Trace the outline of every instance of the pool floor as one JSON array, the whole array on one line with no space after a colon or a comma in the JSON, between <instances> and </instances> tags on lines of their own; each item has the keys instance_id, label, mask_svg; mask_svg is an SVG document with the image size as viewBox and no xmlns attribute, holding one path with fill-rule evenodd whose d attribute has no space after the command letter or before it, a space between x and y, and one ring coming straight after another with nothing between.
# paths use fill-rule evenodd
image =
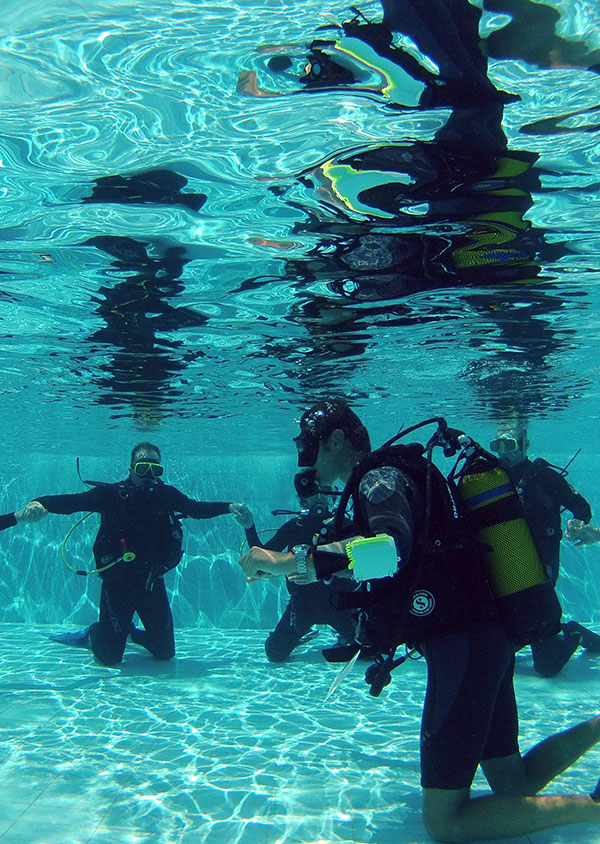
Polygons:
<instances>
[{"instance_id":1,"label":"pool floor","mask_svg":"<svg viewBox=\"0 0 600 844\"><path fill-rule=\"evenodd\" d=\"M430 840L421 823L418 766L418 727L425 680L424 664L412 661L397 669L392 685L377 699L370 697L364 682L364 664L359 662L326 704L323 699L339 667L325 663L319 649L333 641L326 630L283 666L268 665L262 646L266 631L181 630L177 632L178 657L171 663L158 663L137 646L129 646L121 666L113 670L96 665L88 652L48 641L54 627L1 624L3 671L0 701L0 843L13 844L164 844L328 844L334 842L385 844L424 844ZM580 652L557 679L545 680L533 674L528 651L518 654L517 679L523 750L539 738L595 713L600 690L600 659ZM600 844L600 827L579 825L512 840L518 844ZM560 779L560 790L589 791L599 775L598 751L593 751ZM477 776L476 790L485 790L485 781Z\"/></svg>"}]
</instances>

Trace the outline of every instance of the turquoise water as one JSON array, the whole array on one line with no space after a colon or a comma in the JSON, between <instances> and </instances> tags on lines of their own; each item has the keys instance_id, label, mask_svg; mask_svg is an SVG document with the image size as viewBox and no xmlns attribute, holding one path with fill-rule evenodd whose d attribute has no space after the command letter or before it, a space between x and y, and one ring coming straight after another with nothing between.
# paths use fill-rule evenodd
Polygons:
<instances>
[{"instance_id":1,"label":"turquoise water","mask_svg":"<svg viewBox=\"0 0 600 844\"><path fill-rule=\"evenodd\" d=\"M451 98L416 108L423 86L354 37L342 42L344 76L311 86L303 80L312 39L335 40L353 15L345 4L145 2L38 2L25 10L2 1L0 172L0 359L5 462L0 477L3 513L42 493L81 491L74 460L87 478L115 481L124 476L133 443L153 439L163 450L168 480L201 500L246 500L260 527L277 528L271 509L296 506L293 490L295 421L306 404L328 393L345 394L367 423L376 444L406 425L438 412L485 443L505 418L528 421L533 453L562 466L581 448L568 477L599 511L595 438L599 420L597 319L600 275L598 129L600 75L585 68L600 63L600 18L593 0L555 0L556 22L548 32L539 18L540 4L523 4L534 24L514 19L518 36L494 42L510 20L486 1L479 28L491 54L487 70L494 87L513 95L494 106L494 96L458 107ZM165 674L133 647L118 671L98 668L85 654L47 642L46 634L94 621L100 585L63 569L59 549L74 518L54 517L1 533L0 614L5 668L0 726L3 739L0 840L8 842L294 842L426 842L420 820L416 744L424 666L411 664L385 700L369 699L358 668L327 707L322 699L334 675L313 645L276 670L264 661L262 642L286 604L284 587L266 583L248 589L236 565L242 532L231 518L186 524L185 561L169 577L180 657ZM524 651L517 672L523 734L532 741L593 711L598 689L594 658L579 654L556 681L536 679ZM565 615L600 628L598 550L564 547L560 589ZM94 526L90 518L68 540L68 558L87 567ZM530 837L545 844L597 840L592 829L576 829ZM598 774L590 757L564 779L573 790L586 790ZM395 41L437 79L436 54L425 56L396 34ZM150 197L135 179L157 169L169 173ZM359 9L369 21L381 22L381 4L367 1ZM287 73L268 64L274 56L290 57Z\"/></svg>"},{"instance_id":2,"label":"turquoise water","mask_svg":"<svg viewBox=\"0 0 600 844\"><path fill-rule=\"evenodd\" d=\"M319 167L325 162L344 163L348 153L399 144L427 144L448 120L449 109L391 108L389 97L354 86L289 94L300 85L267 70L268 45L285 45L297 66L320 25L351 18L344 4L304 4L290 15L283 4L153 3L40 3L24 18L12 4L3 4L2 85L3 294L2 359L6 447L9 453L121 455L140 430L150 431L174 452L201 454L285 452L296 414L317 392L342 391L364 412L376 440L389 436L403 419L429 415L433 404L463 424L490 422L505 386L498 372L516 376L529 418L582 435L597 418L594 315L597 309L597 75L572 66L547 70L521 60L490 60L489 74L497 86L521 97L503 108L502 127L511 149L539 156L527 187L534 189L525 217L548 254L536 285L489 287L480 274L418 290L382 283L351 295L357 272L336 287L339 266L327 265L310 277L305 270L317 254L325 254L358 225L390 224L390 218L334 207ZM199 212L169 204L84 203L96 179L166 167L188 180L182 192L207 196ZM111 267L111 255L83 242L99 237L130 238L146 243L147 256L159 262L169 247L184 247L186 263L179 277L154 288L147 304L131 269ZM465 225L459 210L434 219L431 190L422 191L389 231L451 230ZM560 3L562 35L600 49L595 3ZM289 96L257 98L235 92L241 71L255 69L260 86ZM487 12L481 29L497 27L505 18ZM360 8L367 17L382 18L378 2ZM416 179L414 161L405 179Z\"/></svg>"}]
</instances>

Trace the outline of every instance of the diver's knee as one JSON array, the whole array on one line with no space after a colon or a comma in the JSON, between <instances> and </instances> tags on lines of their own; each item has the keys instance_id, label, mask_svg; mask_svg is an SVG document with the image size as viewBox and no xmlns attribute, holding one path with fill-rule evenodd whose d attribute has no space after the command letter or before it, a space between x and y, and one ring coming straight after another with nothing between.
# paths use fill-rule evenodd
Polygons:
<instances>
[{"instance_id":1,"label":"diver's knee","mask_svg":"<svg viewBox=\"0 0 600 844\"><path fill-rule=\"evenodd\" d=\"M125 646L125 642L120 642L112 643L106 641L94 626L90 630L90 646L95 660L100 664L109 667L116 665L122 662Z\"/></svg>"},{"instance_id":2,"label":"diver's knee","mask_svg":"<svg viewBox=\"0 0 600 844\"><path fill-rule=\"evenodd\" d=\"M280 642L272 635L267 638L264 645L267 658L270 663L282 663L288 658L294 646L289 646L285 643Z\"/></svg>"},{"instance_id":3,"label":"diver's knee","mask_svg":"<svg viewBox=\"0 0 600 844\"><path fill-rule=\"evenodd\" d=\"M175 651L173 648L172 650L160 652L154 652L153 654L154 658L160 661L166 662L172 660L175 656Z\"/></svg>"},{"instance_id":4,"label":"diver's knee","mask_svg":"<svg viewBox=\"0 0 600 844\"><path fill-rule=\"evenodd\" d=\"M442 844L461 844L472 839L467 835L461 819L461 813L469 800L469 788L455 789L424 788L423 793L423 822L428 833L433 840Z\"/></svg>"},{"instance_id":5,"label":"diver's knee","mask_svg":"<svg viewBox=\"0 0 600 844\"><path fill-rule=\"evenodd\" d=\"M437 825L431 826L425 823L425 827L431 839L436 842L440 842L440 844L462 844L472 839L466 837L454 829L443 827L438 827Z\"/></svg>"},{"instance_id":6,"label":"diver's knee","mask_svg":"<svg viewBox=\"0 0 600 844\"><path fill-rule=\"evenodd\" d=\"M106 667L112 667L121 663L124 655L113 654L106 652L99 652L93 651L94 658L97 663Z\"/></svg>"},{"instance_id":7,"label":"diver's knee","mask_svg":"<svg viewBox=\"0 0 600 844\"><path fill-rule=\"evenodd\" d=\"M461 844L472 839L466 836L459 822L453 818L449 817L429 817L424 811L423 819L424 825L428 834L433 840L442 844Z\"/></svg>"}]
</instances>

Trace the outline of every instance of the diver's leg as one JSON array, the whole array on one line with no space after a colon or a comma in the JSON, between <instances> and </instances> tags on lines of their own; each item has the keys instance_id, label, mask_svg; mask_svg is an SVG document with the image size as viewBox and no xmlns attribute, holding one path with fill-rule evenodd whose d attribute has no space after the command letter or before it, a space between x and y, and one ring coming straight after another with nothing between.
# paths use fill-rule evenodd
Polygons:
<instances>
[{"instance_id":1,"label":"diver's leg","mask_svg":"<svg viewBox=\"0 0 600 844\"><path fill-rule=\"evenodd\" d=\"M518 720L512 680L514 665L513 648L503 629L497 624L485 624L469 630L437 637L425 643L422 649L427 663L427 684L421 729L421 785L428 790L468 790L481 759L518 753Z\"/></svg>"},{"instance_id":2,"label":"diver's leg","mask_svg":"<svg viewBox=\"0 0 600 844\"><path fill-rule=\"evenodd\" d=\"M172 613L167 592L163 578L158 578L154 581L152 590L140 589L136 603L136 609L145 630L131 630L132 641L145 647L158 660L171 660L175 654L174 627Z\"/></svg>"},{"instance_id":3,"label":"diver's leg","mask_svg":"<svg viewBox=\"0 0 600 844\"><path fill-rule=\"evenodd\" d=\"M423 789L423 812L425 827L434 840L442 842L468 842L517 836L554 827L583 822L600 822L600 803L595 803L589 795L542 795L533 797L492 795L470 798L470 789L449 790Z\"/></svg>"},{"instance_id":4,"label":"diver's leg","mask_svg":"<svg viewBox=\"0 0 600 844\"><path fill-rule=\"evenodd\" d=\"M342 593L355 592L357 587L356 582L348 579L334 578L330 584L319 581L300 587L294 593L295 607L300 626L310 627L315 624L326 624L334 628L343 639L350 642L354 641L355 623L355 616L350 610L338 608L344 606Z\"/></svg>"},{"instance_id":5,"label":"diver's leg","mask_svg":"<svg viewBox=\"0 0 600 844\"><path fill-rule=\"evenodd\" d=\"M562 628L565 634L579 634L581 637L581 646L585 649L593 653L600 652L600 636L582 625L574 621L563 623Z\"/></svg>"},{"instance_id":6,"label":"diver's leg","mask_svg":"<svg viewBox=\"0 0 600 844\"><path fill-rule=\"evenodd\" d=\"M525 768L528 793L536 793L543 788L556 777L571 766L590 749L600 741L600 716L596 716L588 720L549 737L536 745L524 755L523 760Z\"/></svg>"},{"instance_id":7,"label":"diver's leg","mask_svg":"<svg viewBox=\"0 0 600 844\"><path fill-rule=\"evenodd\" d=\"M310 622L296 612L296 599L303 586L291 595L287 606L275 629L270 633L265 643L265 651L269 661L276 663L285 661L298 644L303 635L307 633L311 626Z\"/></svg>"},{"instance_id":8,"label":"diver's leg","mask_svg":"<svg viewBox=\"0 0 600 844\"><path fill-rule=\"evenodd\" d=\"M469 789L442 790L425 788L423 798L425 827L435 840L457 842L465 842L489 838L507 838L558 826L582 822L600 822L600 804L586 794L556 795L536 795L540 790L571 765L600 740L600 715L548 738L536 745L522 758L518 753L502 758L492 759L482 762L482 768L494 792L493 796L486 796L470 799Z\"/></svg>"},{"instance_id":9,"label":"diver's leg","mask_svg":"<svg viewBox=\"0 0 600 844\"><path fill-rule=\"evenodd\" d=\"M556 777L568 768L600 740L600 715L552 736L538 743L522 757L518 751L514 752L511 737L518 734L518 715L511 672L504 679L499 689L490 732L482 758L481 767L494 794L504 796L533 796L543 789Z\"/></svg>"},{"instance_id":10,"label":"diver's leg","mask_svg":"<svg viewBox=\"0 0 600 844\"><path fill-rule=\"evenodd\" d=\"M600 741L600 716L596 716L564 731L557 733L538 743L522 757L518 754L508 757L488 760L482 763L482 768L494 794L507 795L534 796L558 776L570 767L583 755Z\"/></svg>"},{"instance_id":11,"label":"diver's leg","mask_svg":"<svg viewBox=\"0 0 600 844\"><path fill-rule=\"evenodd\" d=\"M461 643L461 636L446 637L425 646L428 669L428 682L422 733L422 775L424 824L433 839L446 842L466 842L494 838L507 838L561 825L587 821L600 821L600 806L588 795L533 795L592 746L600 740L600 716L539 743L521 759L516 742L516 708L512 686L512 656L502 644L502 631L496 629L496 643L492 627L471 631ZM470 799L470 777L475 770L477 746L487 732L482 754L505 753L480 763L495 794ZM454 658L446 664L450 653Z\"/></svg>"},{"instance_id":12,"label":"diver's leg","mask_svg":"<svg viewBox=\"0 0 600 844\"><path fill-rule=\"evenodd\" d=\"M531 644L532 657L535 671L544 677L552 677L559 673L577 649L581 641L581 635L576 632L565 632L565 636L558 634Z\"/></svg>"},{"instance_id":13,"label":"diver's leg","mask_svg":"<svg viewBox=\"0 0 600 844\"><path fill-rule=\"evenodd\" d=\"M99 620L90 627L89 634L90 645L95 658L104 665L114 665L121 662L126 644L127 636L134 612L134 604L132 598L132 593L128 580L109 584L103 583L101 592Z\"/></svg>"},{"instance_id":14,"label":"diver's leg","mask_svg":"<svg viewBox=\"0 0 600 844\"><path fill-rule=\"evenodd\" d=\"M321 652L328 662L341 662L350 660L360 647L355 641L356 618L355 613L348 609L340 609L338 603L343 597L340 593L356 591L356 582L340 578L336 578L329 585L319 581L302 588L302 600L305 606L304 616L313 624L327 624L338 634L338 640L336 644L330 647L323 648Z\"/></svg>"}]
</instances>

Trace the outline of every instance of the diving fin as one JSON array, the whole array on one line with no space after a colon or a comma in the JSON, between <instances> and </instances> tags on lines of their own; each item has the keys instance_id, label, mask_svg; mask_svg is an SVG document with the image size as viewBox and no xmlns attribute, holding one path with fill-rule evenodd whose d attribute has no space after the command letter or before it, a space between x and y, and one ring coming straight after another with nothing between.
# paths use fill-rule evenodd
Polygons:
<instances>
[{"instance_id":1,"label":"diving fin","mask_svg":"<svg viewBox=\"0 0 600 844\"><path fill-rule=\"evenodd\" d=\"M53 641L58 643L81 648L90 649L89 634L91 627L91 625L81 630L69 633L51 635L49 638Z\"/></svg>"}]
</instances>

